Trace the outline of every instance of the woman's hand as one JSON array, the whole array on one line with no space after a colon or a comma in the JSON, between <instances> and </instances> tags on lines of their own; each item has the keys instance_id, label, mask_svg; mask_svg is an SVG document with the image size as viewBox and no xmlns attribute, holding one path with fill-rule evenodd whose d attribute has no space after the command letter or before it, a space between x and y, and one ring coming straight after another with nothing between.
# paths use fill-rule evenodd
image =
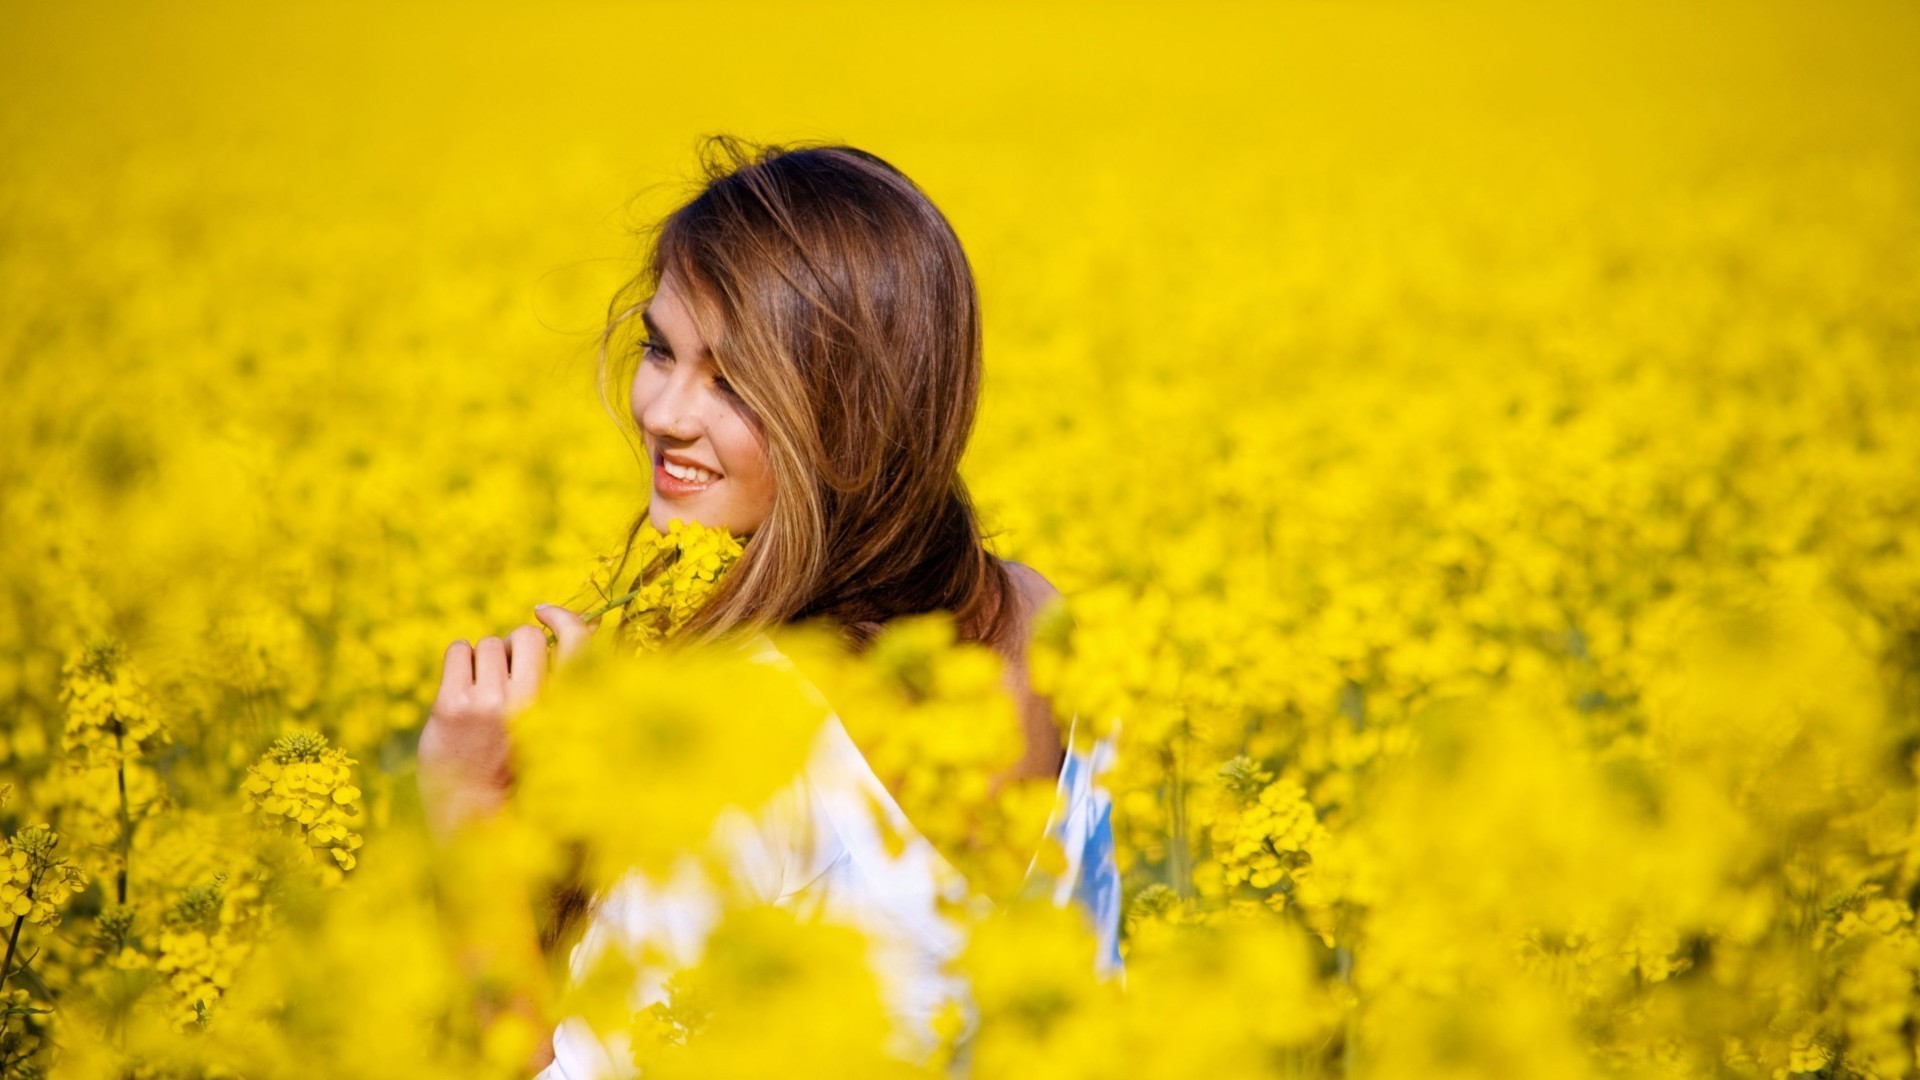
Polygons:
<instances>
[{"instance_id":1,"label":"woman's hand","mask_svg":"<svg viewBox=\"0 0 1920 1080\"><path fill-rule=\"evenodd\" d=\"M463 821L490 815L504 802L512 780L510 744L506 728L507 718L531 704L548 674L546 633L539 625L523 624L502 637L489 636L470 646L466 640L454 641L446 650L441 684L418 747L418 783L429 828L437 840L446 840ZM571 611L550 604L535 607L536 617L554 632L558 656L554 665L564 664L584 648L599 623L587 624Z\"/></svg>"}]
</instances>

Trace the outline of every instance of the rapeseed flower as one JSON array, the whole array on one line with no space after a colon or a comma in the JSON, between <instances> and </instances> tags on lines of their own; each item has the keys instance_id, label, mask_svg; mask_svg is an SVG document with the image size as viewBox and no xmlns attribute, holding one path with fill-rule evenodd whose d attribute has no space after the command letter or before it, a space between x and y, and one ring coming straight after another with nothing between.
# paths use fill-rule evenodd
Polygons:
<instances>
[{"instance_id":1,"label":"rapeseed flower","mask_svg":"<svg viewBox=\"0 0 1920 1080\"><path fill-rule=\"evenodd\" d=\"M587 587L600 601L581 615L590 622L610 612L619 612L613 629L618 639L632 649L657 650L712 598L725 572L741 557L745 548L726 530L674 518L664 534L645 520L624 560L617 562L610 556L601 556Z\"/></svg>"},{"instance_id":2,"label":"rapeseed flower","mask_svg":"<svg viewBox=\"0 0 1920 1080\"><path fill-rule=\"evenodd\" d=\"M62 741L70 759L80 765L114 767L128 754L149 754L169 737L143 677L131 661L127 647L111 638L90 644L69 654L63 665L61 695L68 712Z\"/></svg>"},{"instance_id":3,"label":"rapeseed flower","mask_svg":"<svg viewBox=\"0 0 1920 1080\"><path fill-rule=\"evenodd\" d=\"M0 884L0 911L17 928L20 922L51 928L60 925L63 907L86 883L86 876L57 850L61 840L60 835L42 823L25 827L8 839Z\"/></svg>"},{"instance_id":4,"label":"rapeseed flower","mask_svg":"<svg viewBox=\"0 0 1920 1080\"><path fill-rule=\"evenodd\" d=\"M532 705L509 722L517 748L515 801L522 814L553 838L586 842L593 852L592 881L606 885L628 866L664 874L677 854L699 849L720 812L728 806L758 807L799 772L825 714L817 698L787 672L732 651L688 650L662 653L590 654L560 672Z\"/></svg>"},{"instance_id":5,"label":"rapeseed flower","mask_svg":"<svg viewBox=\"0 0 1920 1080\"><path fill-rule=\"evenodd\" d=\"M261 814L291 828L309 850L323 859L322 869L330 881L338 882L355 867L362 837L354 831L363 818L360 789L351 782L355 761L317 732L294 732L277 739L258 763L250 767L241 788L247 810Z\"/></svg>"}]
</instances>

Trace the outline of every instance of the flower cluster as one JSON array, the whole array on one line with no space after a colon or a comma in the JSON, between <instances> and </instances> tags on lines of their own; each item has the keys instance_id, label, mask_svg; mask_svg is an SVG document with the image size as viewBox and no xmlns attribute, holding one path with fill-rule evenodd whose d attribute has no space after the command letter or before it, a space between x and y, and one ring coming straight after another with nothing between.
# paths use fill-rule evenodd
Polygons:
<instances>
[{"instance_id":1,"label":"flower cluster","mask_svg":"<svg viewBox=\"0 0 1920 1080\"><path fill-rule=\"evenodd\" d=\"M258 882L248 878L231 887L226 873L217 874L207 882L183 890L166 912L159 932L153 969L163 975L176 996L175 1025L182 1029L207 1023L215 1003L233 982L235 970L251 949L250 933L261 895Z\"/></svg>"},{"instance_id":2,"label":"flower cluster","mask_svg":"<svg viewBox=\"0 0 1920 1080\"><path fill-rule=\"evenodd\" d=\"M247 810L284 820L312 852L324 853L330 880L336 880L356 865L355 851L362 846L362 837L352 830L362 821L361 790L352 783L355 761L317 732L296 732L278 738L258 763L251 767L241 787Z\"/></svg>"},{"instance_id":3,"label":"flower cluster","mask_svg":"<svg viewBox=\"0 0 1920 1080\"><path fill-rule=\"evenodd\" d=\"M136 750L145 752L169 740L143 677L131 662L126 647L115 640L100 640L70 653L63 665L61 695L67 711L64 739L65 749L76 764L111 767Z\"/></svg>"},{"instance_id":4,"label":"flower cluster","mask_svg":"<svg viewBox=\"0 0 1920 1080\"><path fill-rule=\"evenodd\" d=\"M1241 882L1256 890L1267 890L1290 880L1291 875L1312 863L1315 850L1325 844L1328 832L1317 821L1317 812L1299 783L1285 779L1274 781L1270 773L1244 757L1236 757L1221 767L1222 784L1243 804L1238 813L1219 815L1209 828L1220 874L1227 886Z\"/></svg>"},{"instance_id":5,"label":"flower cluster","mask_svg":"<svg viewBox=\"0 0 1920 1080\"><path fill-rule=\"evenodd\" d=\"M138 936L135 923L139 916L135 907L113 905L104 909L95 919L91 943L106 965L124 970L131 970L151 966L151 960L137 948Z\"/></svg>"},{"instance_id":6,"label":"flower cluster","mask_svg":"<svg viewBox=\"0 0 1920 1080\"><path fill-rule=\"evenodd\" d=\"M636 650L653 651L680 631L699 610L712 600L726 571L738 561L745 548L727 529L671 519L667 532L661 533L646 519L621 561L602 555L587 587L600 598L600 605L582 614L589 621L611 611L618 611L615 629L619 640Z\"/></svg>"},{"instance_id":7,"label":"flower cluster","mask_svg":"<svg viewBox=\"0 0 1920 1080\"><path fill-rule=\"evenodd\" d=\"M56 853L61 837L47 825L29 825L18 832L7 841L4 864L0 868L0 911L13 919L47 927L59 926L62 916L62 909L69 899L86 885L86 875L65 857Z\"/></svg>"}]
</instances>

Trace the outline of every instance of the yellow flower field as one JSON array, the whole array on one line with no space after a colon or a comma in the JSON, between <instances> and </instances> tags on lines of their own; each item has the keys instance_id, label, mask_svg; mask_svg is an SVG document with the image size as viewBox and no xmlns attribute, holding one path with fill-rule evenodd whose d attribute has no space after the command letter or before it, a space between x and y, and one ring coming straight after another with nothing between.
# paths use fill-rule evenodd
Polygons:
<instances>
[{"instance_id":1,"label":"yellow flower field","mask_svg":"<svg viewBox=\"0 0 1920 1080\"><path fill-rule=\"evenodd\" d=\"M542 1031L495 1007L518 991L630 1032L646 1076L1313 1077L1905 1077L1920 1066L1920 9L1903 3L1379 3L1344 4L560 5L13 5L0 44L0 932L0 1077L520 1077ZM580 603L646 492L646 477L595 390L593 340L646 228L691 191L700 136L851 142L901 167L950 215L983 290L988 384L965 472L1003 555L1040 568L1067 596L1033 663L1065 722L1120 739L1110 787L1123 881L1125 983L1099 981L1082 922L1013 888L1022 860L985 844L962 861L1004 901L966 912L976 1026L955 1012L933 1061L899 1058L853 932L738 901L667 1003L637 1015L622 1005L631 969L564 984L558 960L461 964L455 938L521 933L502 897L538 894L582 845L651 866L793 772L813 713L779 679L725 656L599 670L529 713L528 811L442 851L423 832L413 759L447 644L531 623L534 603ZM890 630L863 665L803 647L930 833L959 838L969 820L1015 837L1042 806L985 803L966 778L1008 755L994 673L932 620Z\"/></svg>"}]
</instances>

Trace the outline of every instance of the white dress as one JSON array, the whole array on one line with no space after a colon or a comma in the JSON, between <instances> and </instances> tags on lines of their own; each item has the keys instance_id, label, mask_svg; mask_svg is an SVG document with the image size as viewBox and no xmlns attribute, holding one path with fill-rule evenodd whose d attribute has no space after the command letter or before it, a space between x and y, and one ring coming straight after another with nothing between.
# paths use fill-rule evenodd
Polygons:
<instances>
[{"instance_id":1,"label":"white dress","mask_svg":"<svg viewBox=\"0 0 1920 1080\"><path fill-rule=\"evenodd\" d=\"M732 807L715 823L714 840L737 878L763 900L808 915L857 927L868 935L870 962L895 1028L893 1052L915 1061L935 1048L931 1020L949 999L962 1002L968 1040L975 1022L965 981L942 970L965 946L961 930L938 912L937 899L967 900L966 882L908 820L823 697L818 698L827 714L801 774L755 815ZM1118 943L1120 893L1111 825L1111 799L1096 781L1111 765L1116 751L1111 735L1096 741L1087 752L1073 751L1072 728L1046 834L1060 843L1068 865L1050 884L1054 904L1078 903L1089 918L1097 943L1096 972L1103 977L1124 977ZM657 883L635 870L614 884L596 907L568 960L574 977L584 975L603 950L615 949L638 964L643 945L650 944L682 967L698 961L706 936L721 914L718 901L690 856L669 880ZM553 1031L554 1060L534 1080L591 1080L637 1076L624 1032L597 1033L580 1017L567 1017ZM673 969L642 965L630 999L634 1012L665 998L664 982ZM791 669L793 665L762 635L755 658ZM897 857L889 852L875 809L889 817L891 833L907 842Z\"/></svg>"}]
</instances>

